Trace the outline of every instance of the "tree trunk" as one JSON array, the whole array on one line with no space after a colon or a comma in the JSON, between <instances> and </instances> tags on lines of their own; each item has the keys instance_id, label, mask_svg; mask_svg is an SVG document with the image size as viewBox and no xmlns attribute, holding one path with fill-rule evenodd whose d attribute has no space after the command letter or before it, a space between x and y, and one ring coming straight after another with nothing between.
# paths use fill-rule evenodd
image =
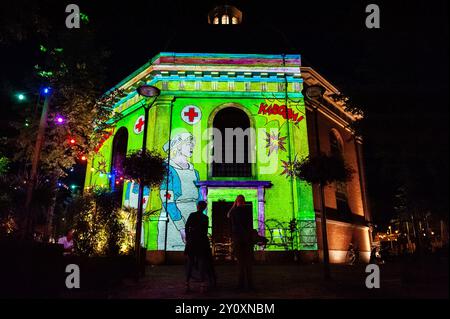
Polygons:
<instances>
[{"instance_id":1,"label":"tree trunk","mask_svg":"<svg viewBox=\"0 0 450 319\"><path fill-rule=\"evenodd\" d=\"M55 188L53 192L53 194L50 205L47 209L47 214L46 218L47 224L44 236L44 240L47 242L49 241L53 234L53 220L57 194L57 189ZM57 181L57 180L54 176L52 179L52 185L56 185Z\"/></svg>"},{"instance_id":2,"label":"tree trunk","mask_svg":"<svg viewBox=\"0 0 450 319\"><path fill-rule=\"evenodd\" d=\"M32 200L34 190L36 183L39 162L40 160L40 155L45 138L45 133L47 126L47 119L49 110L49 106L50 96L46 95L42 111L35 145L33 153L31 174L28 182L27 189L25 205L25 228L22 235L23 239L27 239L32 238L33 234L34 227L33 218L30 205Z\"/></svg>"}]
</instances>

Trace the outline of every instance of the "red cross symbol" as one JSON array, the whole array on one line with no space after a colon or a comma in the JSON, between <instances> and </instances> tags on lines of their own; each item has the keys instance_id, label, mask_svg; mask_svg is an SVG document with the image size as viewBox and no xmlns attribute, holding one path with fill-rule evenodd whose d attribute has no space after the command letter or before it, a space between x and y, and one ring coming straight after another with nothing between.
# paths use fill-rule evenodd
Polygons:
<instances>
[{"instance_id":1,"label":"red cross symbol","mask_svg":"<svg viewBox=\"0 0 450 319\"><path fill-rule=\"evenodd\" d=\"M169 199L171 198L171 194L167 192L166 192L165 196L168 200Z\"/></svg>"},{"instance_id":2,"label":"red cross symbol","mask_svg":"<svg viewBox=\"0 0 450 319\"><path fill-rule=\"evenodd\" d=\"M195 118L199 115L196 111L195 113L195 108L189 108L189 111L188 112L184 112L184 115L188 117L189 118L189 122L193 122Z\"/></svg>"},{"instance_id":3,"label":"red cross symbol","mask_svg":"<svg viewBox=\"0 0 450 319\"><path fill-rule=\"evenodd\" d=\"M144 204L145 206L146 201L147 201L145 197L142 199L143 206Z\"/></svg>"},{"instance_id":4,"label":"red cross symbol","mask_svg":"<svg viewBox=\"0 0 450 319\"><path fill-rule=\"evenodd\" d=\"M143 117L138 117L140 118L136 121L135 126L135 131L136 133L140 133L141 132L145 122L144 123Z\"/></svg>"}]
</instances>

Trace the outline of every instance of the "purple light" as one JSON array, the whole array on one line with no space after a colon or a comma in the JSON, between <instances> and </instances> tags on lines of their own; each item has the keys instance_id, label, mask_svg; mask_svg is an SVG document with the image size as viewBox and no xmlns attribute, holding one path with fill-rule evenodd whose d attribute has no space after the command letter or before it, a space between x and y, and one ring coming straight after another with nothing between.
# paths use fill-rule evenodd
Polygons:
<instances>
[{"instance_id":1,"label":"purple light","mask_svg":"<svg viewBox=\"0 0 450 319\"><path fill-rule=\"evenodd\" d=\"M61 116L57 116L56 119L57 124L63 124L64 122L64 118Z\"/></svg>"}]
</instances>

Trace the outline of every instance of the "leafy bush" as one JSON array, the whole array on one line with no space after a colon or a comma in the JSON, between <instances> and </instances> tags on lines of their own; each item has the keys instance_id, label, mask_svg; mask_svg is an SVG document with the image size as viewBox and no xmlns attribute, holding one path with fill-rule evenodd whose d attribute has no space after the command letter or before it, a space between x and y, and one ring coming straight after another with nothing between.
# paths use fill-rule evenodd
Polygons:
<instances>
[{"instance_id":1,"label":"leafy bush","mask_svg":"<svg viewBox=\"0 0 450 319\"><path fill-rule=\"evenodd\" d=\"M163 180L166 173L166 166L164 158L159 154L155 152L151 152L147 150L146 152L142 152L142 150L137 150L126 157L123 164L124 168L124 174L126 178L137 182L137 183L152 187L158 187Z\"/></svg>"},{"instance_id":2,"label":"leafy bush","mask_svg":"<svg viewBox=\"0 0 450 319\"><path fill-rule=\"evenodd\" d=\"M99 188L78 197L74 201L69 209L69 214L74 214L74 240L75 250L77 254L88 256L115 256L128 253L132 247L126 227L125 221L121 218L120 201L117 200L118 193Z\"/></svg>"},{"instance_id":3,"label":"leafy bush","mask_svg":"<svg viewBox=\"0 0 450 319\"><path fill-rule=\"evenodd\" d=\"M336 182L347 182L351 180L354 173L353 169L345 163L344 159L340 156L332 155L322 153L313 157L309 156L295 164L295 173L297 177L309 183L327 185Z\"/></svg>"},{"instance_id":4,"label":"leafy bush","mask_svg":"<svg viewBox=\"0 0 450 319\"><path fill-rule=\"evenodd\" d=\"M1 155L0 156L0 176L1 176L7 173L7 170L8 172L10 162L9 159Z\"/></svg>"}]
</instances>

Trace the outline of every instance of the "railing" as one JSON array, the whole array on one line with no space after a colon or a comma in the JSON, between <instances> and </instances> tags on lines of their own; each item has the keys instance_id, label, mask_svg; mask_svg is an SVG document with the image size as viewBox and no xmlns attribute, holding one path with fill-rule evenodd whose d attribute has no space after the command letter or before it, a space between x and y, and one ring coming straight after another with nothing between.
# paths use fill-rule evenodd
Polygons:
<instances>
[{"instance_id":1,"label":"railing","mask_svg":"<svg viewBox=\"0 0 450 319\"><path fill-rule=\"evenodd\" d=\"M297 241L304 247L309 247L313 248L317 247L316 226L314 220L308 221L300 221L292 220L288 222L282 222L276 219L269 219L264 222L265 231L265 235L268 241L263 249L272 248L286 250L284 251L294 250ZM231 238L229 238L223 242L217 242L211 241L212 244L213 254L217 259L232 259L232 249ZM254 223L258 223L257 219ZM212 237L210 234L210 240Z\"/></svg>"},{"instance_id":2,"label":"railing","mask_svg":"<svg viewBox=\"0 0 450 319\"><path fill-rule=\"evenodd\" d=\"M268 241L265 247L273 247L282 248L285 250L294 250L295 244L297 241L304 247L316 247L317 243L315 228L315 221L298 221L294 219L288 222L281 222L275 219L269 219L264 222Z\"/></svg>"}]
</instances>

